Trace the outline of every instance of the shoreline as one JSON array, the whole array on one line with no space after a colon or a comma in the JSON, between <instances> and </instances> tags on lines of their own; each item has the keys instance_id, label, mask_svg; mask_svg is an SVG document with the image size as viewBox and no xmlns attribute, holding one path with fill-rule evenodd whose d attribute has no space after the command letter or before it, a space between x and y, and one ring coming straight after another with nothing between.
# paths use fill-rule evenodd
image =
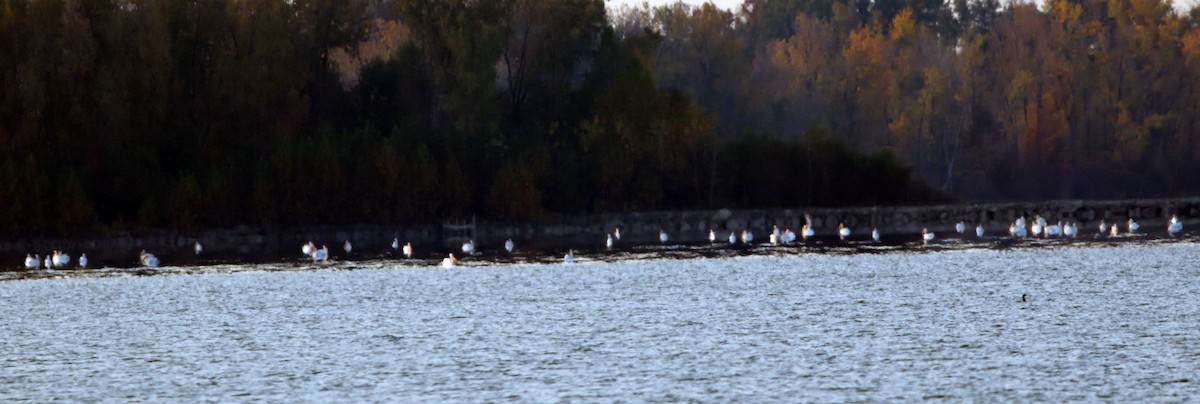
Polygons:
<instances>
[{"instance_id":1,"label":"shoreline","mask_svg":"<svg viewBox=\"0 0 1200 404\"><path fill-rule=\"evenodd\" d=\"M20 240L0 240L0 270L18 270L25 254L43 254L60 249L76 259L83 252L94 262L119 267L135 266L138 252L144 249L164 258L164 263L181 262L186 264L216 260L257 263L299 256L299 246L309 241L328 246L333 256L340 256L342 241L351 240L357 253L351 257L387 256L393 237L402 244L411 242L421 255L439 258L450 252L458 252L461 242L473 239L479 251L501 251L505 239L513 239L521 250L556 251L602 249L606 235L617 227L622 229L621 247L657 246L659 229L667 231L671 245L705 245L711 228L722 241L732 232L750 230L764 243L773 226L798 231L809 214L819 241L837 241L834 231L841 222L852 230L851 240L868 240L871 229L877 227L886 240L900 241L920 233L923 227L937 234L949 234L957 222L984 226L989 236L1007 235L1007 226L1019 216L1043 215L1051 224L1061 220L1080 223L1081 238L1096 235L1099 221L1122 222L1131 216L1143 226L1139 233L1165 237L1165 224L1172 214L1178 214L1186 232L1200 226L1200 198L1089 201L1071 200L1013 203L886 207L808 208L732 210L727 209L591 214L518 223L507 221L479 220L418 225L302 226L270 229L241 226L230 229L216 229L190 234L165 230L136 235L125 233L110 237L72 238L45 237ZM205 254L198 258L190 251L197 240L204 246Z\"/></svg>"}]
</instances>

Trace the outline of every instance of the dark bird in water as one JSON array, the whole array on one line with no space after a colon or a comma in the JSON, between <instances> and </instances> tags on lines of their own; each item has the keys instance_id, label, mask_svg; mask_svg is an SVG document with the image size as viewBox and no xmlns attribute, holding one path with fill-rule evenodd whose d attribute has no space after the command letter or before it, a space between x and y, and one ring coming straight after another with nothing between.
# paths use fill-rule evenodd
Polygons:
<instances>
[{"instance_id":1,"label":"dark bird in water","mask_svg":"<svg viewBox=\"0 0 1200 404\"><path fill-rule=\"evenodd\" d=\"M1022 294L1021 298L1021 302L1027 302L1027 294Z\"/></svg>"}]
</instances>

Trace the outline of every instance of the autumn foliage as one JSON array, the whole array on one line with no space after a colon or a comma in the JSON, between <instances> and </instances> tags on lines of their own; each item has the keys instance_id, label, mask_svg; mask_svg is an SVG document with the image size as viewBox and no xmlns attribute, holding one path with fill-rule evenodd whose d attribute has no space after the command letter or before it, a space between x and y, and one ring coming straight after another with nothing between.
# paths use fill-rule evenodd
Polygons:
<instances>
[{"instance_id":1,"label":"autumn foliage","mask_svg":"<svg viewBox=\"0 0 1200 404\"><path fill-rule=\"evenodd\" d=\"M1200 11L1182 14L1161 0L1049 1L1042 6L986 0L927 1L747 0L738 11L686 5L607 10L602 0L344 0L0 0L0 235L64 234L85 230L167 227L187 231L213 226L423 222L473 214L521 221L559 214L656 209L924 203L954 197L972 200L1157 196L1200 192Z\"/></svg>"}]
</instances>

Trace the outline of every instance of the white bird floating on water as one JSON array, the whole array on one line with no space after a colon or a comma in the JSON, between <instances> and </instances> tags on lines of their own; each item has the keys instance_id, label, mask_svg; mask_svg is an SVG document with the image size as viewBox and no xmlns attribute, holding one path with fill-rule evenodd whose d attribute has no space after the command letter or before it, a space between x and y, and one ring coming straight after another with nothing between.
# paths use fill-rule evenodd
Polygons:
<instances>
[{"instance_id":1,"label":"white bird floating on water","mask_svg":"<svg viewBox=\"0 0 1200 404\"><path fill-rule=\"evenodd\" d=\"M872 240L877 243L881 242L880 241L880 234L877 228L872 228Z\"/></svg>"},{"instance_id":2,"label":"white bird floating on water","mask_svg":"<svg viewBox=\"0 0 1200 404\"><path fill-rule=\"evenodd\" d=\"M965 234L966 228L965 222L961 221L960 221L955 224L955 229L957 233L961 234Z\"/></svg>"},{"instance_id":3,"label":"white bird floating on water","mask_svg":"<svg viewBox=\"0 0 1200 404\"><path fill-rule=\"evenodd\" d=\"M660 243L664 243L663 244L667 243L669 238L667 234L664 230L660 230L659 239Z\"/></svg>"},{"instance_id":4,"label":"white bird floating on water","mask_svg":"<svg viewBox=\"0 0 1200 404\"><path fill-rule=\"evenodd\" d=\"M788 244L794 242L796 239L796 234L788 228L782 233L781 239L784 244Z\"/></svg>"},{"instance_id":5,"label":"white bird floating on water","mask_svg":"<svg viewBox=\"0 0 1200 404\"><path fill-rule=\"evenodd\" d=\"M1182 223L1178 220L1177 215L1173 215L1169 222L1168 227L1168 234L1173 237L1177 235L1182 232L1183 228Z\"/></svg>"},{"instance_id":6,"label":"white bird floating on water","mask_svg":"<svg viewBox=\"0 0 1200 404\"><path fill-rule=\"evenodd\" d=\"M203 246L197 240L194 244L194 253L197 255L201 254L203 250Z\"/></svg>"},{"instance_id":7,"label":"white bird floating on water","mask_svg":"<svg viewBox=\"0 0 1200 404\"><path fill-rule=\"evenodd\" d=\"M403 251L402 251L406 258L412 258L413 254L413 248L411 244L412 243L406 243L403 247Z\"/></svg>"},{"instance_id":8,"label":"white bird floating on water","mask_svg":"<svg viewBox=\"0 0 1200 404\"><path fill-rule=\"evenodd\" d=\"M39 268L41 264L40 255L35 254L31 257L28 253L24 262L25 268L31 270Z\"/></svg>"},{"instance_id":9,"label":"white bird floating on water","mask_svg":"<svg viewBox=\"0 0 1200 404\"><path fill-rule=\"evenodd\" d=\"M346 253L350 253L352 250L352 245L350 241L348 240L346 240L343 246L343 248Z\"/></svg>"},{"instance_id":10,"label":"white bird floating on water","mask_svg":"<svg viewBox=\"0 0 1200 404\"><path fill-rule=\"evenodd\" d=\"M1044 231L1046 237L1061 236L1063 232L1063 227L1061 222L1057 223L1059 224L1046 226Z\"/></svg>"},{"instance_id":11,"label":"white bird floating on water","mask_svg":"<svg viewBox=\"0 0 1200 404\"><path fill-rule=\"evenodd\" d=\"M140 254L140 260L142 265L148 267L153 268L158 267L160 263L158 258L154 255L143 250Z\"/></svg>"},{"instance_id":12,"label":"white bird floating on water","mask_svg":"<svg viewBox=\"0 0 1200 404\"><path fill-rule=\"evenodd\" d=\"M88 265L88 258L86 257L86 253L81 253L81 255L78 260L80 268L82 268L86 269Z\"/></svg>"},{"instance_id":13,"label":"white bird floating on water","mask_svg":"<svg viewBox=\"0 0 1200 404\"><path fill-rule=\"evenodd\" d=\"M743 230L741 234L741 240L743 244L751 244L751 241L752 243L754 237L753 233L748 230Z\"/></svg>"},{"instance_id":14,"label":"white bird floating on water","mask_svg":"<svg viewBox=\"0 0 1200 404\"><path fill-rule=\"evenodd\" d=\"M1130 233L1136 233L1140 226L1133 218L1130 218L1127 225L1129 234Z\"/></svg>"},{"instance_id":15,"label":"white bird floating on water","mask_svg":"<svg viewBox=\"0 0 1200 404\"><path fill-rule=\"evenodd\" d=\"M461 247L461 251L465 254L473 254L475 251L475 247L472 239L468 241L463 243Z\"/></svg>"},{"instance_id":16,"label":"white bird floating on water","mask_svg":"<svg viewBox=\"0 0 1200 404\"><path fill-rule=\"evenodd\" d=\"M927 244L935 239L935 234L927 231L927 228L923 228L922 233L922 238L923 244Z\"/></svg>"},{"instance_id":17,"label":"white bird floating on water","mask_svg":"<svg viewBox=\"0 0 1200 404\"><path fill-rule=\"evenodd\" d=\"M515 250L515 245L512 239L507 239L504 245L506 252L511 253Z\"/></svg>"},{"instance_id":18,"label":"white bird floating on water","mask_svg":"<svg viewBox=\"0 0 1200 404\"><path fill-rule=\"evenodd\" d=\"M573 252L573 250L569 250L567 254L564 255L563 262L566 264L571 264L575 262L575 258Z\"/></svg>"},{"instance_id":19,"label":"white bird floating on water","mask_svg":"<svg viewBox=\"0 0 1200 404\"><path fill-rule=\"evenodd\" d=\"M441 262L441 266L446 268L455 267L458 262L457 258L451 253L445 258Z\"/></svg>"},{"instance_id":20,"label":"white bird floating on water","mask_svg":"<svg viewBox=\"0 0 1200 404\"><path fill-rule=\"evenodd\" d=\"M844 241L850 236L851 232L849 228L845 226L844 225L843 223L839 223L838 232L839 238L843 241Z\"/></svg>"},{"instance_id":21,"label":"white bird floating on water","mask_svg":"<svg viewBox=\"0 0 1200 404\"><path fill-rule=\"evenodd\" d=\"M980 224L976 226L976 234L978 238L983 238L985 234L985 230L981 223Z\"/></svg>"},{"instance_id":22,"label":"white bird floating on water","mask_svg":"<svg viewBox=\"0 0 1200 404\"><path fill-rule=\"evenodd\" d=\"M1028 234L1028 230L1024 227L1023 220L1020 219L1012 225L1010 225L1009 231L1011 236L1019 238L1026 238Z\"/></svg>"}]
</instances>

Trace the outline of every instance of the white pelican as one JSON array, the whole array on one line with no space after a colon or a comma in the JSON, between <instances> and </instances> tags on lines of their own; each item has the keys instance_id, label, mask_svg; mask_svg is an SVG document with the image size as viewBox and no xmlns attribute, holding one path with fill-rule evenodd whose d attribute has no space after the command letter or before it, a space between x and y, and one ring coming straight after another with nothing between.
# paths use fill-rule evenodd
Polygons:
<instances>
[{"instance_id":1,"label":"white pelican","mask_svg":"<svg viewBox=\"0 0 1200 404\"><path fill-rule=\"evenodd\" d=\"M201 254L202 250L203 252L203 247L197 240L194 244L194 253L197 255Z\"/></svg>"},{"instance_id":2,"label":"white pelican","mask_svg":"<svg viewBox=\"0 0 1200 404\"><path fill-rule=\"evenodd\" d=\"M311 255L313 261L327 261L329 256L327 246L323 246L319 249L314 249Z\"/></svg>"},{"instance_id":3,"label":"white pelican","mask_svg":"<svg viewBox=\"0 0 1200 404\"><path fill-rule=\"evenodd\" d=\"M729 244L735 244L737 241L737 237L735 232L731 231L728 238Z\"/></svg>"},{"instance_id":4,"label":"white pelican","mask_svg":"<svg viewBox=\"0 0 1200 404\"><path fill-rule=\"evenodd\" d=\"M935 239L935 234L927 231L927 228L923 228L922 233L922 238L923 244L927 244Z\"/></svg>"},{"instance_id":5,"label":"white pelican","mask_svg":"<svg viewBox=\"0 0 1200 404\"><path fill-rule=\"evenodd\" d=\"M159 266L159 261L157 257L152 254L148 253L144 250L140 254L140 260L142 265L148 267L153 268Z\"/></svg>"},{"instance_id":6,"label":"white pelican","mask_svg":"<svg viewBox=\"0 0 1200 404\"><path fill-rule=\"evenodd\" d=\"M1136 233L1140 226L1133 218L1130 218L1127 223L1128 231L1130 233Z\"/></svg>"},{"instance_id":7,"label":"white pelican","mask_svg":"<svg viewBox=\"0 0 1200 404\"><path fill-rule=\"evenodd\" d=\"M957 233L961 234L965 234L966 227L965 222L961 221L960 221L955 224L955 229Z\"/></svg>"},{"instance_id":8,"label":"white pelican","mask_svg":"<svg viewBox=\"0 0 1200 404\"><path fill-rule=\"evenodd\" d=\"M1077 224L1069 222L1063 225L1062 233L1063 232L1063 237L1074 238L1078 235L1078 228Z\"/></svg>"},{"instance_id":9,"label":"white pelican","mask_svg":"<svg viewBox=\"0 0 1200 404\"><path fill-rule=\"evenodd\" d=\"M610 250L614 247L615 242L614 241L614 237L612 234L608 234L606 240L606 248Z\"/></svg>"},{"instance_id":10,"label":"white pelican","mask_svg":"<svg viewBox=\"0 0 1200 404\"><path fill-rule=\"evenodd\" d=\"M343 246L343 248L346 253L350 253L352 250L352 245L350 241L348 240L346 240Z\"/></svg>"},{"instance_id":11,"label":"white pelican","mask_svg":"<svg viewBox=\"0 0 1200 404\"><path fill-rule=\"evenodd\" d=\"M1177 235L1182 232L1183 227L1182 223L1178 220L1177 215L1173 215L1169 222L1168 227L1168 234L1173 237Z\"/></svg>"},{"instance_id":12,"label":"white pelican","mask_svg":"<svg viewBox=\"0 0 1200 404\"><path fill-rule=\"evenodd\" d=\"M877 229L878 228L873 228L871 237L874 242L879 243L880 241L880 234Z\"/></svg>"},{"instance_id":13,"label":"white pelican","mask_svg":"<svg viewBox=\"0 0 1200 404\"><path fill-rule=\"evenodd\" d=\"M1059 224L1053 225L1047 225L1044 231L1046 236L1049 237L1054 236L1058 236L1062 235L1063 225L1062 227L1062 222L1057 223Z\"/></svg>"},{"instance_id":14,"label":"white pelican","mask_svg":"<svg viewBox=\"0 0 1200 404\"><path fill-rule=\"evenodd\" d=\"M978 238L983 238L985 234L985 230L981 223L976 228L976 234Z\"/></svg>"},{"instance_id":15,"label":"white pelican","mask_svg":"<svg viewBox=\"0 0 1200 404\"><path fill-rule=\"evenodd\" d=\"M789 229L786 229L781 237L782 243L787 244L796 241L796 234Z\"/></svg>"},{"instance_id":16,"label":"white pelican","mask_svg":"<svg viewBox=\"0 0 1200 404\"><path fill-rule=\"evenodd\" d=\"M575 258L573 252L573 250L569 250L567 254L564 255L563 262L566 264L571 264L575 262Z\"/></svg>"},{"instance_id":17,"label":"white pelican","mask_svg":"<svg viewBox=\"0 0 1200 404\"><path fill-rule=\"evenodd\" d=\"M411 244L412 243L406 243L403 247L403 254L404 254L406 258L412 258L413 254L413 248Z\"/></svg>"},{"instance_id":18,"label":"white pelican","mask_svg":"<svg viewBox=\"0 0 1200 404\"><path fill-rule=\"evenodd\" d=\"M710 231L708 235L708 238L710 242L710 244L715 243L716 238L716 234L714 230L710 229Z\"/></svg>"},{"instance_id":19,"label":"white pelican","mask_svg":"<svg viewBox=\"0 0 1200 404\"><path fill-rule=\"evenodd\" d=\"M28 253L24 262L25 264L25 268L30 270L39 268L41 264L40 255L36 255L30 256Z\"/></svg>"},{"instance_id":20,"label":"white pelican","mask_svg":"<svg viewBox=\"0 0 1200 404\"><path fill-rule=\"evenodd\" d=\"M753 233L748 230L743 230L741 234L741 240L743 244L751 244L754 238Z\"/></svg>"},{"instance_id":21,"label":"white pelican","mask_svg":"<svg viewBox=\"0 0 1200 404\"><path fill-rule=\"evenodd\" d=\"M669 239L667 234L664 230L660 230L659 238L660 242L664 244L668 242L668 238Z\"/></svg>"},{"instance_id":22,"label":"white pelican","mask_svg":"<svg viewBox=\"0 0 1200 404\"><path fill-rule=\"evenodd\" d=\"M455 267L458 262L457 258L451 253L448 257L444 258L441 262L441 266L446 268Z\"/></svg>"},{"instance_id":23,"label":"white pelican","mask_svg":"<svg viewBox=\"0 0 1200 404\"><path fill-rule=\"evenodd\" d=\"M400 247L398 240L398 238L394 238L391 244L391 248L394 250L398 250Z\"/></svg>"},{"instance_id":24,"label":"white pelican","mask_svg":"<svg viewBox=\"0 0 1200 404\"><path fill-rule=\"evenodd\" d=\"M475 247L473 243L473 239L463 243L461 247L461 251L465 254L470 254L474 253L475 249Z\"/></svg>"},{"instance_id":25,"label":"white pelican","mask_svg":"<svg viewBox=\"0 0 1200 404\"><path fill-rule=\"evenodd\" d=\"M88 258L86 257L86 253L81 253L81 257L80 255L78 262L81 269L82 268L86 269L88 265Z\"/></svg>"},{"instance_id":26,"label":"white pelican","mask_svg":"<svg viewBox=\"0 0 1200 404\"><path fill-rule=\"evenodd\" d=\"M311 241L306 244L302 245L302 253L306 256L312 256L316 249L315 244Z\"/></svg>"},{"instance_id":27,"label":"white pelican","mask_svg":"<svg viewBox=\"0 0 1200 404\"><path fill-rule=\"evenodd\" d=\"M1115 223L1110 226L1110 236L1114 236L1112 237L1118 236L1119 232L1119 226Z\"/></svg>"},{"instance_id":28,"label":"white pelican","mask_svg":"<svg viewBox=\"0 0 1200 404\"><path fill-rule=\"evenodd\" d=\"M1098 226L1099 231L1101 234L1108 233L1109 231L1109 224L1107 224L1103 219Z\"/></svg>"},{"instance_id":29,"label":"white pelican","mask_svg":"<svg viewBox=\"0 0 1200 404\"><path fill-rule=\"evenodd\" d=\"M507 239L504 245L506 252L511 253L515 250L515 245L512 239Z\"/></svg>"},{"instance_id":30,"label":"white pelican","mask_svg":"<svg viewBox=\"0 0 1200 404\"><path fill-rule=\"evenodd\" d=\"M843 223L839 223L838 232L839 238L844 242L846 238L850 236L851 232L849 228L845 227Z\"/></svg>"}]
</instances>

